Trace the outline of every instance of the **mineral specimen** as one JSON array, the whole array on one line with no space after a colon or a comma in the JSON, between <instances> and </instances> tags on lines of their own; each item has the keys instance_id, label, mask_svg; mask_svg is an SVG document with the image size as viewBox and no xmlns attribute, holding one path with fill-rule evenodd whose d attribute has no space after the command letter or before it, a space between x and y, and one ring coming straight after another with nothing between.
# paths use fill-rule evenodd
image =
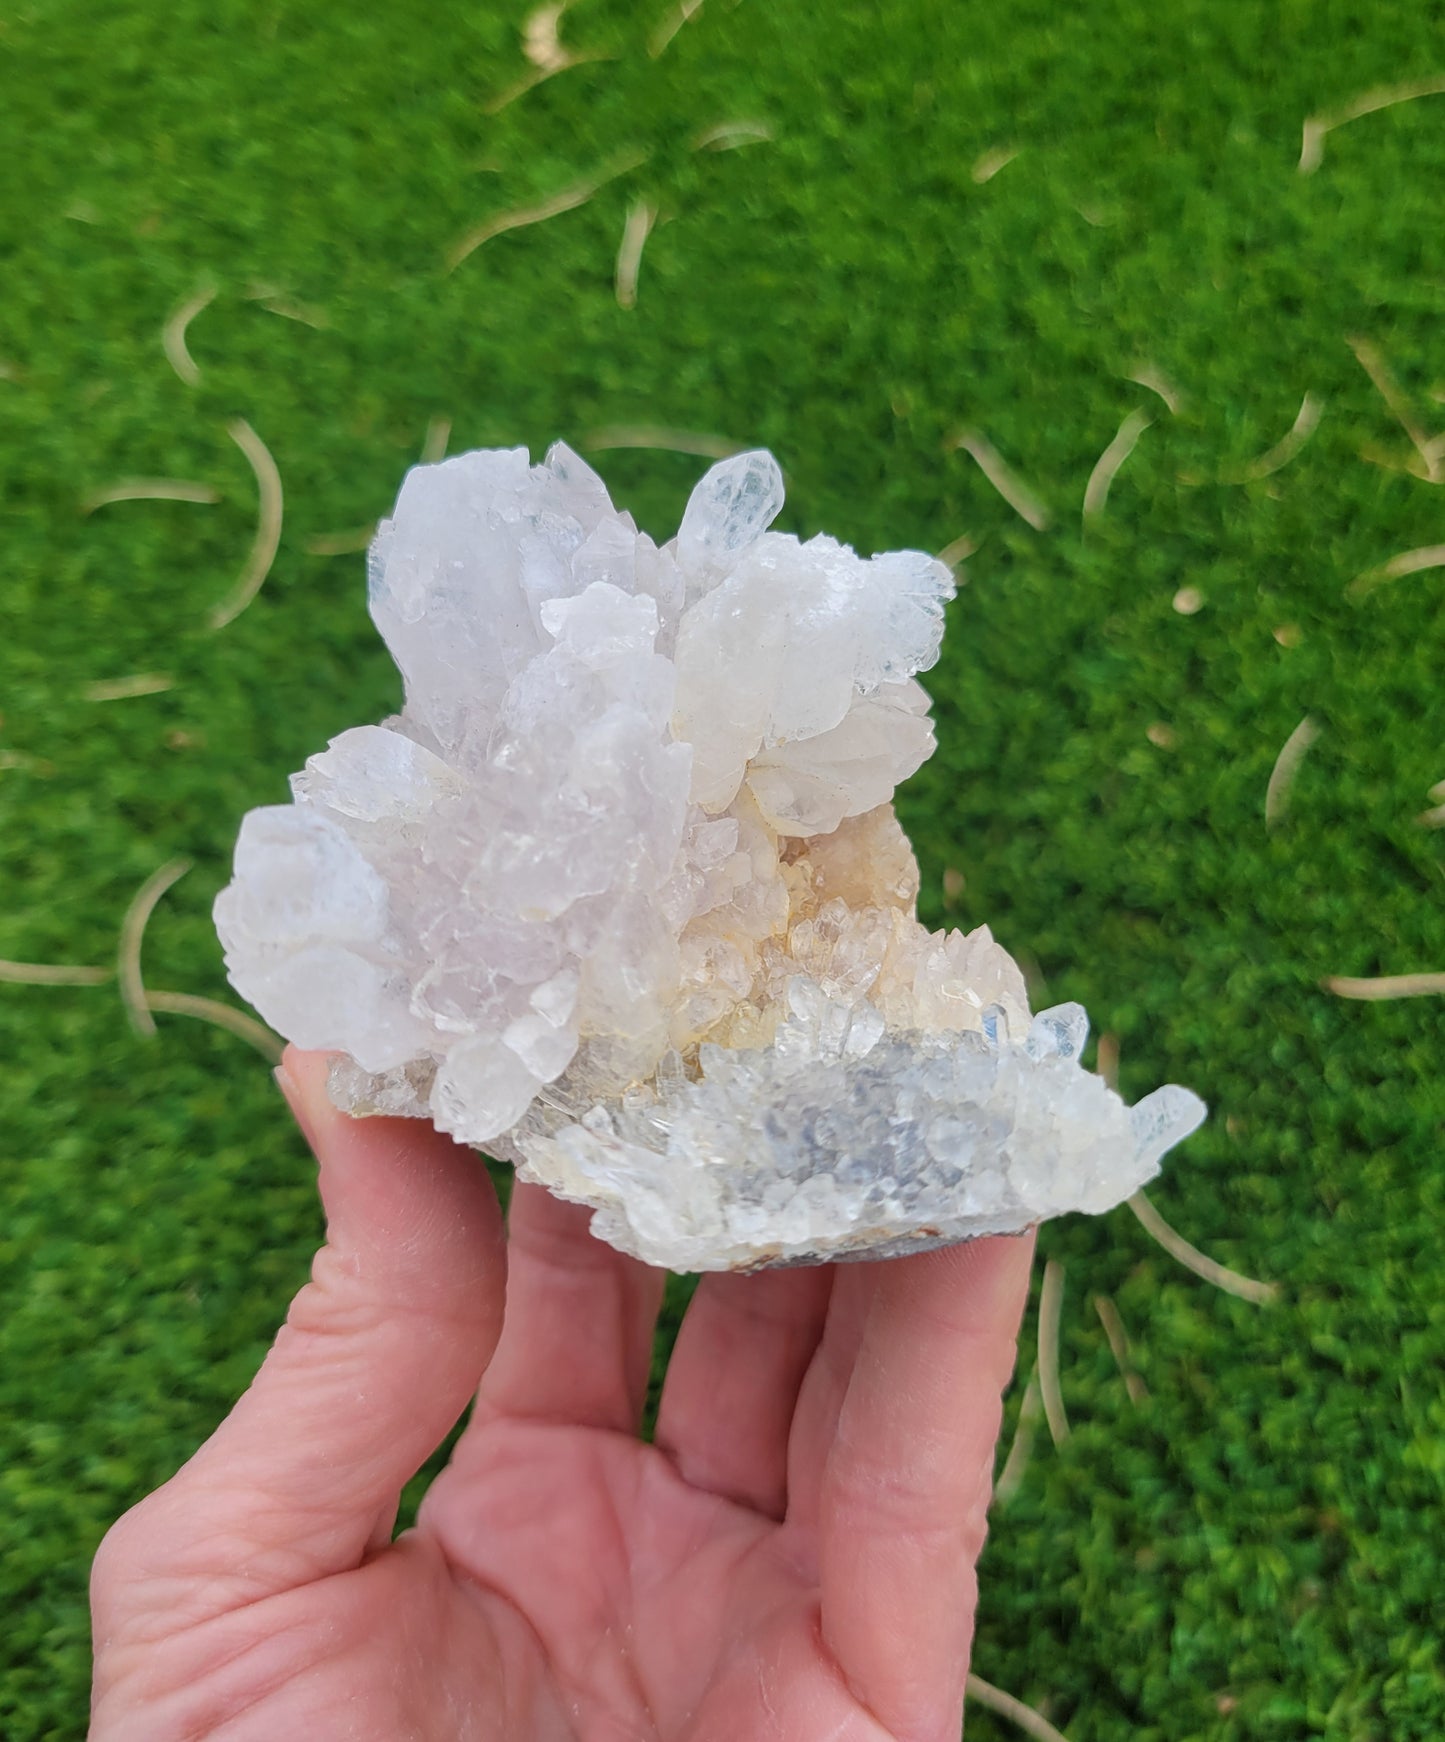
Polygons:
<instances>
[{"instance_id":1,"label":"mineral specimen","mask_svg":"<svg viewBox=\"0 0 1445 1742\"><path fill-rule=\"evenodd\" d=\"M1088 1020L1077 1004L1030 1016L1020 971L987 930L930 934L914 917L919 872L890 800L934 748L928 698L914 676L936 662L953 577L941 562L911 551L863 559L838 541L769 532L784 500L779 466L759 451L714 466L694 490L675 540L659 547L612 505L598 475L560 443L535 467L524 450L478 451L411 471L370 552L370 610L405 679L405 707L394 719L345 731L292 778L293 802L247 815L216 917L232 982L275 1028L305 1047L335 1049L332 1095L348 1111L423 1116L565 1197L594 1207L593 1233L655 1265L709 1270L891 1254L1023 1226L1068 1210L1105 1211L1136 1189L1204 1115L1195 1095L1166 1086L1131 1109L1078 1062Z\"/></svg>"}]
</instances>

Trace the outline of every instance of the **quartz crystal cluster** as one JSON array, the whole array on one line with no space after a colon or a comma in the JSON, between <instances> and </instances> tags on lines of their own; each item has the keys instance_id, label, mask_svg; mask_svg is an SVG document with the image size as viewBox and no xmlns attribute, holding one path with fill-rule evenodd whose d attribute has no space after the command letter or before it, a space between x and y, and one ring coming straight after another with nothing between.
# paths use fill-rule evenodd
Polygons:
<instances>
[{"instance_id":1,"label":"quartz crystal cluster","mask_svg":"<svg viewBox=\"0 0 1445 1742\"><path fill-rule=\"evenodd\" d=\"M655 1265L702 1270L890 1254L1025 1225L1068 1210L1105 1211L1137 1188L1204 1113L1190 1092L1168 1086L1130 1109L1078 1060L1088 1021L1077 1004L1030 1016L1020 970L987 931L929 933L914 916L919 873L890 800L934 748L927 697L914 676L936 661L952 579L945 565L914 551L861 558L844 544L769 531L784 499L780 468L764 451L713 467L694 489L676 538L660 547L612 504L598 475L561 444L534 466L523 449L475 452L411 471L370 552L370 612L404 676L405 706L395 718L345 731L292 778L293 802L247 815L216 915L232 983L276 1029L303 1046L336 1050L331 1093L350 1112L423 1116L565 1197L594 1207L594 1233Z\"/></svg>"}]
</instances>

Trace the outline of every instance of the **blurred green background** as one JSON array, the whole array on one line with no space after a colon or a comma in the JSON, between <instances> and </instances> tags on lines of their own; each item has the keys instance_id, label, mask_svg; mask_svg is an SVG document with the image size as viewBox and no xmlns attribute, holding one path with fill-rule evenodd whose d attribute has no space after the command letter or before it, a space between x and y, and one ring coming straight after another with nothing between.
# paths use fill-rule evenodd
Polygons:
<instances>
[{"instance_id":1,"label":"blurred green background","mask_svg":"<svg viewBox=\"0 0 1445 1742\"><path fill-rule=\"evenodd\" d=\"M1128 1098L1170 1079L1197 1087L1213 1111L1152 1191L1164 1214L1215 1257L1282 1285L1270 1307L1225 1296L1168 1259L1127 1211L1047 1226L1040 1249L1066 1265L1061 1382L1074 1433L1057 1450L1044 1431L987 1548L975 1667L1083 1742L1437 1738L1445 1729L1440 1597L1445 1447L1441 1001L1345 1002L1321 978L1445 969L1441 835L1415 821L1445 770L1440 674L1445 578L1428 571L1350 595L1352 576L1445 536L1442 494L1348 341L1369 340L1424 441L1445 427L1445 95L1397 104L1330 133L1316 174L1298 173L1302 123L1372 89L1445 74L1439 0L1116 0L866 4L580 0L559 21L575 65L522 90L548 40L525 1L370 8L324 0L34 0L0 7L0 867L0 957L36 964L106 964L142 879L176 854L196 863L159 904L144 941L149 986L229 998L208 914L240 819L335 731L392 710L398 682L364 612L362 556L317 554L388 509L403 472L448 419L452 447L573 441L651 531L668 534L704 461L661 448L602 449L598 433L652 425L775 450L791 482L783 525L874 549L976 542L935 673L940 752L903 794L931 923L992 924L1048 1000L1078 998L1117 1040ZM84 1732L87 1560L108 1521L183 1461L251 1376L319 1237L311 1168L260 1057L236 1036L181 1016L134 1035L114 986L0 985L0 1736L12 1742ZM244 417L275 456L287 499L278 555L259 598L228 628L209 629L255 535L256 482L226 425ZM980 430L1049 508L1046 530L1024 523L952 438ZM86 495L136 475L205 482L217 503L128 501L81 513ZM1152 416L1098 516L1080 517L1091 468L1136 408ZM1273 830L1263 800L1278 751L1305 715L1319 728ZM188 330L200 382L180 380L161 347L167 317L204 285L216 292ZM489 239L449 274L448 253L472 227L572 195L572 209ZM615 264L628 212L655 210L631 308L619 305ZM1296 456L1270 475L1229 483L1288 432L1307 393L1323 417ZM1116 1302L1149 1395L1131 1402L1090 1297ZM140 678L153 693L101 700L92 686ZM1018 1733L979 1709L975 1742Z\"/></svg>"}]
</instances>

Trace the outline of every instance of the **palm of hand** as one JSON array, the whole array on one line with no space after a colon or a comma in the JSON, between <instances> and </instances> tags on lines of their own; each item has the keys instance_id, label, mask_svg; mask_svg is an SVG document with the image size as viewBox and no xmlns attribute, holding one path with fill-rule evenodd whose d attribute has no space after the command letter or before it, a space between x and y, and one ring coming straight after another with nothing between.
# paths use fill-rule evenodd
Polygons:
<instances>
[{"instance_id":1,"label":"palm of hand","mask_svg":"<svg viewBox=\"0 0 1445 1742\"><path fill-rule=\"evenodd\" d=\"M321 1159L330 1241L253 1389L188 1467L118 1524L97 1558L95 1740L372 1738L736 1742L757 1738L938 1741L957 1736L999 1405L1028 1274L1027 1242L1001 1241L885 1264L703 1280L669 1368L654 1447L636 1437L661 1278L591 1240L584 1215L526 1187L515 1193L503 1321L501 1233L482 1170L434 1134L377 1120L356 1126L326 1109L312 1063L291 1054L299 1112ZM472 1418L410 1532L391 1542L397 1492L453 1418L484 1369Z\"/></svg>"},{"instance_id":2,"label":"palm of hand","mask_svg":"<svg viewBox=\"0 0 1445 1742\"><path fill-rule=\"evenodd\" d=\"M297 1653L295 1676L250 1716L257 1738L327 1733L296 1722L299 1696L311 1710L355 1714L353 1727L335 1733L379 1738L632 1738L881 1737L885 1733L851 1693L820 1637L818 1582L790 1551L779 1525L682 1482L663 1454L590 1430L518 1424L487 1437L498 1460L493 1478L463 1493L442 1489L424 1524L362 1569L281 1599L298 1616L347 1630L348 1649L318 1684L310 1649Z\"/></svg>"}]
</instances>

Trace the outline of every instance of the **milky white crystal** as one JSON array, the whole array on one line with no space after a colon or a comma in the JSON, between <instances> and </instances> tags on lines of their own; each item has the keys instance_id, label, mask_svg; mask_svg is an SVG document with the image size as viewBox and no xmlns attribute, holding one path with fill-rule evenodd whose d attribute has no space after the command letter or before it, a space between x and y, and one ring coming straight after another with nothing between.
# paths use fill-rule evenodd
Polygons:
<instances>
[{"instance_id":1,"label":"milky white crystal","mask_svg":"<svg viewBox=\"0 0 1445 1742\"><path fill-rule=\"evenodd\" d=\"M272 1026L302 1046L336 1050L331 1093L347 1110L424 1116L563 1196L594 1207L593 1232L656 1265L698 1270L895 1253L1117 1204L1156 1172L1160 1156L1204 1116L1196 1096L1168 1086L1131 1109L1078 1062L1088 1020L1077 1004L1030 1016L1021 973L988 931L928 933L915 917L918 869L890 799L934 748L927 696L914 675L936 662L952 580L946 566L915 551L860 558L847 545L768 531L783 504L782 474L768 453L746 453L712 468L694 490L676 538L660 548L612 505L598 475L560 443L535 467L523 449L476 452L412 470L370 550L370 609L406 683L401 715L344 732L292 779L293 803L248 814L215 916L232 982Z\"/></svg>"}]
</instances>

